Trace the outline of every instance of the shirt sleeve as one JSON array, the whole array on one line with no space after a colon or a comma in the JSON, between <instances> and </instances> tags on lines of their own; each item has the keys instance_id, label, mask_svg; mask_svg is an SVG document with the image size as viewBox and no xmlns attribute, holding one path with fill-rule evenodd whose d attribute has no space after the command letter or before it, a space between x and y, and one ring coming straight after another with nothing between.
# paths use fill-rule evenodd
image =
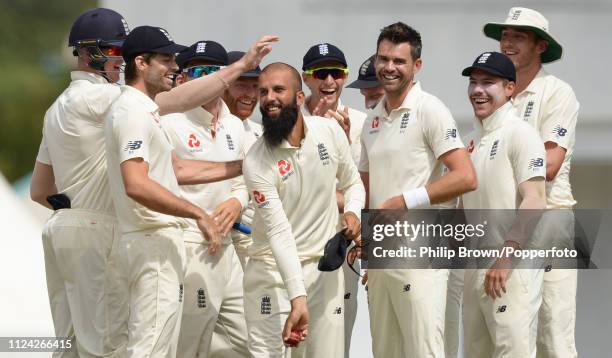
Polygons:
<instances>
[{"instance_id":1,"label":"shirt sleeve","mask_svg":"<svg viewBox=\"0 0 612 358\"><path fill-rule=\"evenodd\" d=\"M150 147L152 135L152 122L149 118L144 118L142 112L128 112L123 116L115 118L113 133L115 137L116 149L119 154L119 162L122 163L127 160L135 158L142 158L145 162L150 162Z\"/></svg>"},{"instance_id":2,"label":"shirt sleeve","mask_svg":"<svg viewBox=\"0 0 612 358\"><path fill-rule=\"evenodd\" d=\"M553 91L541 109L541 123L540 134L544 142L553 142L566 149L572 144L571 140L575 135L575 131L579 108L579 104L574 93L568 85L563 86L559 86L556 91Z\"/></svg>"},{"instance_id":3,"label":"shirt sleeve","mask_svg":"<svg viewBox=\"0 0 612 358\"><path fill-rule=\"evenodd\" d=\"M545 149L542 141L536 130L527 123L518 121L513 128L512 134L509 138L509 146L508 151L511 162L516 178L516 182L520 184L530 179L537 177L545 178L546 174Z\"/></svg>"},{"instance_id":4,"label":"shirt sleeve","mask_svg":"<svg viewBox=\"0 0 612 358\"><path fill-rule=\"evenodd\" d=\"M443 103L436 99L427 99L423 104L420 110L421 122L423 126L423 131L426 141L433 152L436 158L451 150L464 147L459 134L456 123L449 110L445 107Z\"/></svg>"},{"instance_id":5,"label":"shirt sleeve","mask_svg":"<svg viewBox=\"0 0 612 358\"><path fill-rule=\"evenodd\" d=\"M364 207L365 203L365 189L355 164L353 160L348 142L344 133L339 126L331 126L334 133L337 149L339 153L339 160L337 174L336 176L338 180L337 189L343 192L345 200L344 212L353 212L360 218L361 211Z\"/></svg>"},{"instance_id":6,"label":"shirt sleeve","mask_svg":"<svg viewBox=\"0 0 612 358\"><path fill-rule=\"evenodd\" d=\"M251 151L244 162L243 169L244 176L248 190L252 194L255 210L262 219L264 227L262 231L266 233L271 249L287 291L289 300L301 296L306 296L306 292L302 270L295 241L289 221L284 211L275 183L277 179L275 172L266 167L266 159L256 155Z\"/></svg>"},{"instance_id":7,"label":"shirt sleeve","mask_svg":"<svg viewBox=\"0 0 612 358\"><path fill-rule=\"evenodd\" d=\"M115 100L120 96L121 92L119 85L109 84L94 84L83 93L83 98L92 116L86 117L88 119L101 122L106 118L106 114Z\"/></svg>"},{"instance_id":8,"label":"shirt sleeve","mask_svg":"<svg viewBox=\"0 0 612 358\"><path fill-rule=\"evenodd\" d=\"M43 137L42 137L37 156L36 161L48 165L52 165L51 160L46 142L46 139L43 132Z\"/></svg>"}]
</instances>

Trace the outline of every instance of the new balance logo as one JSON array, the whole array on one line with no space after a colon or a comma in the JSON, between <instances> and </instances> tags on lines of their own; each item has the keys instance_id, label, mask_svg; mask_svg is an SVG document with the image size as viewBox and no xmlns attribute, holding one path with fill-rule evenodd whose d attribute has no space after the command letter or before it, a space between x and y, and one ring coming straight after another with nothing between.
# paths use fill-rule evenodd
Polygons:
<instances>
[{"instance_id":1,"label":"new balance logo","mask_svg":"<svg viewBox=\"0 0 612 358\"><path fill-rule=\"evenodd\" d=\"M544 163L544 162L543 158L536 158L531 160L528 168L530 170L539 168L543 167Z\"/></svg>"},{"instance_id":2,"label":"new balance logo","mask_svg":"<svg viewBox=\"0 0 612 358\"><path fill-rule=\"evenodd\" d=\"M199 308L206 308L206 297L204 289L200 288L197 292L197 304Z\"/></svg>"},{"instance_id":3,"label":"new balance logo","mask_svg":"<svg viewBox=\"0 0 612 358\"><path fill-rule=\"evenodd\" d=\"M135 141L128 141L128 142L124 148L123 150L126 151L133 151L141 148L141 146L143 142L139 140Z\"/></svg>"},{"instance_id":4,"label":"new balance logo","mask_svg":"<svg viewBox=\"0 0 612 358\"><path fill-rule=\"evenodd\" d=\"M567 133L567 129L564 128L559 125L556 125L552 132L556 134L558 138L559 137L564 137Z\"/></svg>"},{"instance_id":5,"label":"new balance logo","mask_svg":"<svg viewBox=\"0 0 612 358\"><path fill-rule=\"evenodd\" d=\"M496 313L501 313L506 312L507 307L506 305L502 305L497 308Z\"/></svg>"},{"instance_id":6,"label":"new balance logo","mask_svg":"<svg viewBox=\"0 0 612 358\"><path fill-rule=\"evenodd\" d=\"M409 292L411 289L411 284L405 284L403 287L403 292Z\"/></svg>"},{"instance_id":7,"label":"new balance logo","mask_svg":"<svg viewBox=\"0 0 612 358\"><path fill-rule=\"evenodd\" d=\"M199 42L196 47L196 53L205 53L206 47L206 42Z\"/></svg>"},{"instance_id":8,"label":"new balance logo","mask_svg":"<svg viewBox=\"0 0 612 358\"><path fill-rule=\"evenodd\" d=\"M338 315L342 314L342 307L336 307L333 312L333 314L337 314Z\"/></svg>"},{"instance_id":9,"label":"new balance logo","mask_svg":"<svg viewBox=\"0 0 612 358\"><path fill-rule=\"evenodd\" d=\"M271 313L271 298L268 296L263 296L261 299L261 306L260 313L263 315L270 315Z\"/></svg>"},{"instance_id":10,"label":"new balance logo","mask_svg":"<svg viewBox=\"0 0 612 358\"><path fill-rule=\"evenodd\" d=\"M456 138L457 136L457 129L448 129L446 132L445 136L445 140L448 140L450 138Z\"/></svg>"},{"instance_id":11,"label":"new balance logo","mask_svg":"<svg viewBox=\"0 0 612 358\"><path fill-rule=\"evenodd\" d=\"M321 43L318 47L320 55L322 55L324 56L328 54L329 53L328 44L324 43L322 45Z\"/></svg>"}]
</instances>

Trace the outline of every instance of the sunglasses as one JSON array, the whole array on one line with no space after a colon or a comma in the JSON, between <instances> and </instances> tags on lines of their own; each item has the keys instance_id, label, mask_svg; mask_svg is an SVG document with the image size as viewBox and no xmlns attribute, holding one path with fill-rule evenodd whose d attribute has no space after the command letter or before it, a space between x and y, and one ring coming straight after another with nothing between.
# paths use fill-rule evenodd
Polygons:
<instances>
[{"instance_id":1,"label":"sunglasses","mask_svg":"<svg viewBox=\"0 0 612 358\"><path fill-rule=\"evenodd\" d=\"M347 78L349 72L348 68L330 67L323 67L304 71L305 75L310 75L314 78L321 80L325 80L330 74L334 80Z\"/></svg>"},{"instance_id":2,"label":"sunglasses","mask_svg":"<svg viewBox=\"0 0 612 358\"><path fill-rule=\"evenodd\" d=\"M201 65L199 66L195 66L187 68L184 69L183 72L187 73L188 76L192 78L198 78L204 75L209 75L216 72L225 67L226 66L212 65Z\"/></svg>"},{"instance_id":3,"label":"sunglasses","mask_svg":"<svg viewBox=\"0 0 612 358\"><path fill-rule=\"evenodd\" d=\"M120 46L103 46L105 47L100 47L101 52L106 56L113 57L121 57L122 55L122 47Z\"/></svg>"}]
</instances>

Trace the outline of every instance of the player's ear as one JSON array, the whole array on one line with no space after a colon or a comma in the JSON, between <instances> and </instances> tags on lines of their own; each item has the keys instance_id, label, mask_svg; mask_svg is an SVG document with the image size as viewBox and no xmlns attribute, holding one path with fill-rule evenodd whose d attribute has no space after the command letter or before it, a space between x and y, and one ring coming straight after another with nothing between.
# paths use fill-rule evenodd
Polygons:
<instances>
[{"instance_id":1,"label":"player's ear","mask_svg":"<svg viewBox=\"0 0 612 358\"><path fill-rule=\"evenodd\" d=\"M299 107L303 106L303 105L305 101L305 95L303 91L302 90L298 90L296 93L296 102Z\"/></svg>"}]
</instances>

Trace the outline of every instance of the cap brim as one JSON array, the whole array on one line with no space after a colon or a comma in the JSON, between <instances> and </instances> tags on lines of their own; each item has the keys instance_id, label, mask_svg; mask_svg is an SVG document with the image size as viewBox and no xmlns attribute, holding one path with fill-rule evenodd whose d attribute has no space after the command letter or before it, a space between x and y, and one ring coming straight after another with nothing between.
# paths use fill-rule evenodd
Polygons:
<instances>
[{"instance_id":1,"label":"cap brim","mask_svg":"<svg viewBox=\"0 0 612 358\"><path fill-rule=\"evenodd\" d=\"M501 72L491 68L482 66L471 66L466 68L462 71L462 75L467 77L471 75L471 73L475 70L480 70L499 77L507 79L511 81L515 81L515 79L509 78L505 75L501 73Z\"/></svg>"},{"instance_id":2,"label":"cap brim","mask_svg":"<svg viewBox=\"0 0 612 358\"><path fill-rule=\"evenodd\" d=\"M228 65L223 61L223 60L209 56L203 55L198 55L185 59L181 58L177 58L177 63L181 68L183 67L189 62L196 60L202 60L211 61L215 63L224 66ZM178 57L182 57L180 53Z\"/></svg>"},{"instance_id":3,"label":"cap brim","mask_svg":"<svg viewBox=\"0 0 612 358\"><path fill-rule=\"evenodd\" d=\"M251 70L249 71L247 71L241 74L240 77L257 78L260 76L261 71Z\"/></svg>"},{"instance_id":4,"label":"cap brim","mask_svg":"<svg viewBox=\"0 0 612 358\"><path fill-rule=\"evenodd\" d=\"M379 81L377 79L369 80L359 80L359 79L354 81L345 87L350 88L363 89L372 88L376 87L380 85Z\"/></svg>"},{"instance_id":5,"label":"cap brim","mask_svg":"<svg viewBox=\"0 0 612 358\"><path fill-rule=\"evenodd\" d=\"M551 35L536 27L524 25L511 25L503 23L487 23L483 28L484 36L500 41L502 32L504 28L509 27L517 28L531 31L537 34L541 38L547 41L549 45L547 50L541 54L541 63L547 63L555 61L561 58L563 53L562 47Z\"/></svg>"},{"instance_id":6,"label":"cap brim","mask_svg":"<svg viewBox=\"0 0 612 358\"><path fill-rule=\"evenodd\" d=\"M176 54L188 48L188 47L181 45L173 43L168 45L151 50L151 52L169 54Z\"/></svg>"},{"instance_id":7,"label":"cap brim","mask_svg":"<svg viewBox=\"0 0 612 358\"><path fill-rule=\"evenodd\" d=\"M314 60L307 64L303 65L302 70L306 70L318 64L326 62L337 62L345 66L346 67L348 67L346 61L340 58L331 56L327 56L325 57L321 57Z\"/></svg>"}]
</instances>

